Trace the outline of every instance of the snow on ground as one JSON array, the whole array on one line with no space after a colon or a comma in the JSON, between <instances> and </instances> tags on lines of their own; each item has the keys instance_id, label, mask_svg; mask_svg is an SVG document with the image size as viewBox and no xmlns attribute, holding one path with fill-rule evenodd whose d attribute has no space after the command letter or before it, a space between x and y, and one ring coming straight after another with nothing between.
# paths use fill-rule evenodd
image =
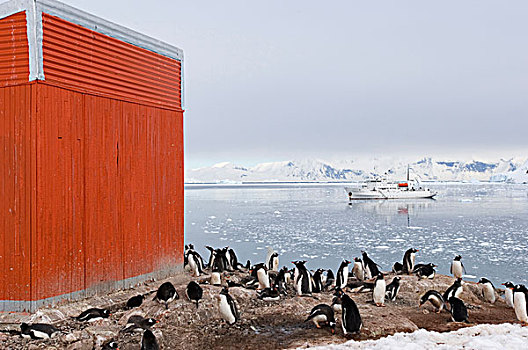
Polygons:
<instances>
[{"instance_id":1,"label":"snow on ground","mask_svg":"<svg viewBox=\"0 0 528 350\"><path fill-rule=\"evenodd\" d=\"M495 325L478 325L473 327L469 327L446 333L430 332L422 329L412 333L400 333L376 340L362 341L349 341L343 344L314 347L313 349L323 350L348 349L366 349L389 350L399 349L412 350L435 349L441 350L462 349L469 350L473 349L477 350L506 349L526 349L528 346L528 327L522 327L517 324L506 324Z\"/></svg>"}]
</instances>

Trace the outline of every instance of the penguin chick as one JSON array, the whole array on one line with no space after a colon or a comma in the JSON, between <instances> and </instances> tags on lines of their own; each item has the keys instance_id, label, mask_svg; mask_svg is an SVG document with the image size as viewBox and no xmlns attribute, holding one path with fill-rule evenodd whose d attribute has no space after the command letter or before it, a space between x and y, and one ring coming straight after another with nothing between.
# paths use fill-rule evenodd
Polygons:
<instances>
[{"instance_id":1,"label":"penguin chick","mask_svg":"<svg viewBox=\"0 0 528 350\"><path fill-rule=\"evenodd\" d=\"M59 332L59 330L53 326L49 324L39 323L31 324L23 323L20 325L21 333L22 337L26 338L35 339L47 339L51 338L54 333Z\"/></svg>"},{"instance_id":2,"label":"penguin chick","mask_svg":"<svg viewBox=\"0 0 528 350\"><path fill-rule=\"evenodd\" d=\"M157 340L154 334L148 329L144 331L141 342L141 350L159 350L159 345Z\"/></svg>"},{"instance_id":3,"label":"penguin chick","mask_svg":"<svg viewBox=\"0 0 528 350\"><path fill-rule=\"evenodd\" d=\"M87 310L86 310L76 317L73 318L77 320L77 321L84 322L91 322L99 320L104 318L108 318L111 314L109 310L105 309L95 308L91 308Z\"/></svg>"},{"instance_id":4,"label":"penguin chick","mask_svg":"<svg viewBox=\"0 0 528 350\"><path fill-rule=\"evenodd\" d=\"M501 284L505 286L505 291L504 295L505 297L505 301L508 306L512 308L514 307L513 300L513 292L514 284L511 282L504 282L506 283Z\"/></svg>"},{"instance_id":5,"label":"penguin chick","mask_svg":"<svg viewBox=\"0 0 528 350\"><path fill-rule=\"evenodd\" d=\"M373 295L373 302L379 307L383 307L386 305L384 304L386 289L386 282L385 282L383 274L379 273L376 279L374 284Z\"/></svg>"},{"instance_id":6,"label":"penguin chick","mask_svg":"<svg viewBox=\"0 0 528 350\"><path fill-rule=\"evenodd\" d=\"M308 318L304 321L306 322L311 320L317 328L321 328L321 326L326 326L330 327L332 334L335 334L335 328L336 324L334 314L334 310L329 306L325 304L320 304L314 307L313 307Z\"/></svg>"},{"instance_id":7,"label":"penguin chick","mask_svg":"<svg viewBox=\"0 0 528 350\"><path fill-rule=\"evenodd\" d=\"M278 289L279 288L274 287L272 288L266 288L260 291L261 292L257 291L258 296L256 297L259 299L266 301L276 301L280 300L280 293Z\"/></svg>"},{"instance_id":8,"label":"penguin chick","mask_svg":"<svg viewBox=\"0 0 528 350\"><path fill-rule=\"evenodd\" d=\"M134 296L127 300L126 307L128 309L130 309L141 306L145 297L144 295L137 295L135 296Z\"/></svg>"},{"instance_id":9,"label":"penguin chick","mask_svg":"<svg viewBox=\"0 0 528 350\"><path fill-rule=\"evenodd\" d=\"M354 260L354 264L352 270L352 275L361 281L365 279L365 274L362 260L358 257L355 257Z\"/></svg>"}]
</instances>

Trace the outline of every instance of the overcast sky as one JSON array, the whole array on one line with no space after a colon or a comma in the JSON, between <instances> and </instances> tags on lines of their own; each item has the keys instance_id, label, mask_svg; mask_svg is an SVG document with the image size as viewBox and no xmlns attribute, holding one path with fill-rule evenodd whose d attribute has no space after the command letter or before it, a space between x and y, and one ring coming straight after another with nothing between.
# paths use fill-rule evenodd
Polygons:
<instances>
[{"instance_id":1,"label":"overcast sky","mask_svg":"<svg viewBox=\"0 0 528 350\"><path fill-rule=\"evenodd\" d=\"M528 156L527 132L528 128L528 1L422 1L285 1L203 1L63 0L69 4L182 48L185 55L185 98L186 166L193 167L227 160L249 165L262 161L286 160L300 157L347 158L372 155L466 157Z\"/></svg>"}]
</instances>

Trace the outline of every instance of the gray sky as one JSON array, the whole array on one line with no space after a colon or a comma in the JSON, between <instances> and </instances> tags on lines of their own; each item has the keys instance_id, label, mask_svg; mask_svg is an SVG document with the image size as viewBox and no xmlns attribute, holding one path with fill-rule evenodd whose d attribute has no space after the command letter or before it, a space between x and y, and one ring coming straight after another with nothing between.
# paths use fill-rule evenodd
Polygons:
<instances>
[{"instance_id":1,"label":"gray sky","mask_svg":"<svg viewBox=\"0 0 528 350\"><path fill-rule=\"evenodd\" d=\"M182 48L185 54L186 166L193 167L223 161L233 161L248 165L261 161L283 160L301 157L335 158L377 155L438 156L447 158L528 155L528 46L526 42L528 1L344 1L195 1L65 0L64 2Z\"/></svg>"}]
</instances>

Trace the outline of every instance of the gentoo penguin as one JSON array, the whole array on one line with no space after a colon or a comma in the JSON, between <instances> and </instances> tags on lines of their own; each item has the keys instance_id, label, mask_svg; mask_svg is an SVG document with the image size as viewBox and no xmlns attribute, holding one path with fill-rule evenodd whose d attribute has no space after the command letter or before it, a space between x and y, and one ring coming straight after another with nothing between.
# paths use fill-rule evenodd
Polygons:
<instances>
[{"instance_id":1,"label":"gentoo penguin","mask_svg":"<svg viewBox=\"0 0 528 350\"><path fill-rule=\"evenodd\" d=\"M341 297L336 295L338 293L336 292L333 297L331 306L335 312L340 312L342 311L341 302Z\"/></svg>"},{"instance_id":2,"label":"gentoo penguin","mask_svg":"<svg viewBox=\"0 0 528 350\"><path fill-rule=\"evenodd\" d=\"M211 269L211 274L210 278L209 283L214 286L220 286L222 283L221 274L217 267L213 265Z\"/></svg>"},{"instance_id":3,"label":"gentoo penguin","mask_svg":"<svg viewBox=\"0 0 528 350\"><path fill-rule=\"evenodd\" d=\"M288 284L292 282L292 271L288 270L286 267L282 267L285 269L284 276L284 280L286 284Z\"/></svg>"},{"instance_id":4,"label":"gentoo penguin","mask_svg":"<svg viewBox=\"0 0 528 350\"><path fill-rule=\"evenodd\" d=\"M110 341L105 342L102 346L101 350L107 350L118 349L118 344L117 342L113 340L108 340Z\"/></svg>"},{"instance_id":5,"label":"gentoo penguin","mask_svg":"<svg viewBox=\"0 0 528 350\"><path fill-rule=\"evenodd\" d=\"M335 277L332 270L331 269L327 269L326 279L323 290L327 290L329 288L334 286L335 281Z\"/></svg>"},{"instance_id":6,"label":"gentoo penguin","mask_svg":"<svg viewBox=\"0 0 528 350\"><path fill-rule=\"evenodd\" d=\"M409 275L413 273L415 262L415 258L416 252L420 251L414 248L409 248L405 253L403 259L403 273L409 274Z\"/></svg>"},{"instance_id":7,"label":"gentoo penguin","mask_svg":"<svg viewBox=\"0 0 528 350\"><path fill-rule=\"evenodd\" d=\"M468 314L467 309L464 303L461 299L455 297L451 297L448 301L450 305L450 309L451 317L453 322L462 322L469 323L468 320Z\"/></svg>"},{"instance_id":8,"label":"gentoo penguin","mask_svg":"<svg viewBox=\"0 0 528 350\"><path fill-rule=\"evenodd\" d=\"M230 296L226 287L224 287L218 296L219 304L219 309L221 317L230 325L232 325L238 321L240 317L237 307L232 297Z\"/></svg>"},{"instance_id":9,"label":"gentoo penguin","mask_svg":"<svg viewBox=\"0 0 528 350\"><path fill-rule=\"evenodd\" d=\"M335 295L341 298L342 320L342 329L345 336L347 337L352 334L356 334L360 332L362 326L362 322L360 314L356 304L351 298L340 289L337 289Z\"/></svg>"},{"instance_id":10,"label":"gentoo penguin","mask_svg":"<svg viewBox=\"0 0 528 350\"><path fill-rule=\"evenodd\" d=\"M189 250L187 259L190 269L194 276L198 277L199 276L203 273L203 267L200 261L202 259L201 258L197 252L193 250Z\"/></svg>"},{"instance_id":11,"label":"gentoo penguin","mask_svg":"<svg viewBox=\"0 0 528 350\"><path fill-rule=\"evenodd\" d=\"M321 326L326 326L330 327L332 334L335 334L335 327L336 323L334 315L334 310L329 306L325 304L320 304L314 307L313 307L308 318L304 321L306 322L311 320L317 328L321 328Z\"/></svg>"},{"instance_id":12,"label":"gentoo penguin","mask_svg":"<svg viewBox=\"0 0 528 350\"><path fill-rule=\"evenodd\" d=\"M206 246L204 247L210 251L210 255L209 260L207 266L210 268L212 268L212 266L216 253L215 249L210 246Z\"/></svg>"},{"instance_id":13,"label":"gentoo penguin","mask_svg":"<svg viewBox=\"0 0 528 350\"><path fill-rule=\"evenodd\" d=\"M154 325L158 323L158 321L152 318L145 318L139 315L133 315L128 318L127 323L125 327L122 331L123 332L129 332L133 331L137 329L148 329Z\"/></svg>"},{"instance_id":14,"label":"gentoo penguin","mask_svg":"<svg viewBox=\"0 0 528 350\"><path fill-rule=\"evenodd\" d=\"M145 295L138 295L134 296L127 300L126 307L128 309L130 309L141 306L143 301L145 297Z\"/></svg>"},{"instance_id":15,"label":"gentoo penguin","mask_svg":"<svg viewBox=\"0 0 528 350\"><path fill-rule=\"evenodd\" d=\"M354 259L354 264L352 270L352 275L361 281L365 279L365 274L363 266L363 263L361 259L362 258L356 257Z\"/></svg>"},{"instance_id":16,"label":"gentoo penguin","mask_svg":"<svg viewBox=\"0 0 528 350\"><path fill-rule=\"evenodd\" d=\"M506 283L501 284L505 286L505 301L508 306L513 308L514 307L513 300L513 290L514 286L512 282L506 282Z\"/></svg>"},{"instance_id":17,"label":"gentoo penguin","mask_svg":"<svg viewBox=\"0 0 528 350\"><path fill-rule=\"evenodd\" d=\"M392 268L392 271L396 274L402 274L403 272L403 264L399 262L395 262Z\"/></svg>"},{"instance_id":18,"label":"gentoo penguin","mask_svg":"<svg viewBox=\"0 0 528 350\"><path fill-rule=\"evenodd\" d=\"M434 268L438 266L433 264L434 263L430 263L428 264L419 264L415 266L413 273L415 273L419 278L424 279L434 279L436 272Z\"/></svg>"},{"instance_id":19,"label":"gentoo penguin","mask_svg":"<svg viewBox=\"0 0 528 350\"><path fill-rule=\"evenodd\" d=\"M167 310L168 308L168 303L172 302L174 300L179 299L179 296L174 286L171 282L165 282L159 287L153 300L157 301L160 303L164 303L166 308Z\"/></svg>"},{"instance_id":20,"label":"gentoo penguin","mask_svg":"<svg viewBox=\"0 0 528 350\"><path fill-rule=\"evenodd\" d=\"M294 286L298 296L308 295L312 295L312 288L311 277L309 272L305 266L306 261L294 261L295 269Z\"/></svg>"},{"instance_id":21,"label":"gentoo penguin","mask_svg":"<svg viewBox=\"0 0 528 350\"><path fill-rule=\"evenodd\" d=\"M348 282L348 278L349 270L348 266L351 262L347 260L343 260L341 264L338 269L336 276L336 287L343 289L345 288Z\"/></svg>"},{"instance_id":22,"label":"gentoo penguin","mask_svg":"<svg viewBox=\"0 0 528 350\"><path fill-rule=\"evenodd\" d=\"M198 308L199 304L199 300L202 299L203 294L203 290L199 284L194 281L190 281L187 286L186 290L186 294L189 300L196 303L196 307Z\"/></svg>"},{"instance_id":23,"label":"gentoo penguin","mask_svg":"<svg viewBox=\"0 0 528 350\"><path fill-rule=\"evenodd\" d=\"M231 266L234 270L239 270L240 272L240 267L244 267L238 262L238 259L235 252L231 247L228 251L229 257L229 262Z\"/></svg>"},{"instance_id":24,"label":"gentoo penguin","mask_svg":"<svg viewBox=\"0 0 528 350\"><path fill-rule=\"evenodd\" d=\"M255 277L255 274L259 284L259 289L271 288L270 287L270 279L268 273L268 271L264 263L260 263L256 265L255 265L253 269L253 273Z\"/></svg>"},{"instance_id":25,"label":"gentoo penguin","mask_svg":"<svg viewBox=\"0 0 528 350\"><path fill-rule=\"evenodd\" d=\"M478 284L482 284L483 288L482 289L482 294L485 300L490 303L494 303L496 299L495 294L495 289L491 281L490 281L486 278L482 278L476 283Z\"/></svg>"},{"instance_id":26,"label":"gentoo penguin","mask_svg":"<svg viewBox=\"0 0 528 350\"><path fill-rule=\"evenodd\" d=\"M279 257L278 253L274 252L271 256L269 261L268 264L268 269L271 271L275 271L277 272L279 268Z\"/></svg>"},{"instance_id":27,"label":"gentoo penguin","mask_svg":"<svg viewBox=\"0 0 528 350\"><path fill-rule=\"evenodd\" d=\"M20 325L21 333L22 337L26 338L35 339L47 339L51 338L54 333L59 332L59 329L55 328L54 326L49 324L39 323L31 324L23 323Z\"/></svg>"},{"instance_id":28,"label":"gentoo penguin","mask_svg":"<svg viewBox=\"0 0 528 350\"><path fill-rule=\"evenodd\" d=\"M385 307L384 300L385 302L386 284L383 274L379 273L376 278L376 279L374 283L373 296L373 302L378 306Z\"/></svg>"},{"instance_id":29,"label":"gentoo penguin","mask_svg":"<svg viewBox=\"0 0 528 350\"><path fill-rule=\"evenodd\" d=\"M380 272L376 263L368 257L367 253L363 251L362 254L364 267L366 278L366 279L370 279L377 276Z\"/></svg>"},{"instance_id":30,"label":"gentoo penguin","mask_svg":"<svg viewBox=\"0 0 528 350\"><path fill-rule=\"evenodd\" d=\"M148 329L144 331L141 342L141 350L159 350L159 345L157 340L155 336L152 332L152 331Z\"/></svg>"},{"instance_id":31,"label":"gentoo penguin","mask_svg":"<svg viewBox=\"0 0 528 350\"><path fill-rule=\"evenodd\" d=\"M385 296L390 300L394 302L396 298L400 288L400 283L401 277L395 276L397 277L394 277L391 283L386 286L386 291Z\"/></svg>"},{"instance_id":32,"label":"gentoo penguin","mask_svg":"<svg viewBox=\"0 0 528 350\"><path fill-rule=\"evenodd\" d=\"M420 303L419 305L420 307L428 301L436 308L436 313L440 313L444 307L444 300L442 295L438 292L434 290L428 290L420 299Z\"/></svg>"},{"instance_id":33,"label":"gentoo penguin","mask_svg":"<svg viewBox=\"0 0 528 350\"><path fill-rule=\"evenodd\" d=\"M464 273L466 273L465 268L462 262L461 261L461 256L457 254L453 260L451 265L450 272L456 278L462 278Z\"/></svg>"},{"instance_id":34,"label":"gentoo penguin","mask_svg":"<svg viewBox=\"0 0 528 350\"><path fill-rule=\"evenodd\" d=\"M282 267L284 268L280 269L277 275L274 280L273 285L274 288L277 288L280 293L284 295L287 295L287 286L286 288L287 283L286 278L286 274L289 273L286 267Z\"/></svg>"},{"instance_id":35,"label":"gentoo penguin","mask_svg":"<svg viewBox=\"0 0 528 350\"><path fill-rule=\"evenodd\" d=\"M454 297L459 298L459 297L463 291L462 280L461 278L457 278L453 284L447 289L443 295L443 297L444 301L448 300L452 297Z\"/></svg>"},{"instance_id":36,"label":"gentoo penguin","mask_svg":"<svg viewBox=\"0 0 528 350\"><path fill-rule=\"evenodd\" d=\"M324 270L320 268L316 270L312 277L313 284L312 288L312 292L317 293L319 293L323 291L323 287L322 274Z\"/></svg>"},{"instance_id":37,"label":"gentoo penguin","mask_svg":"<svg viewBox=\"0 0 528 350\"><path fill-rule=\"evenodd\" d=\"M521 284L522 285L516 285L513 290L513 296L514 308L517 319L524 325L528 324L528 304L527 300L528 296L528 291L525 286Z\"/></svg>"},{"instance_id":38,"label":"gentoo penguin","mask_svg":"<svg viewBox=\"0 0 528 350\"><path fill-rule=\"evenodd\" d=\"M353 281L347 284L347 286L351 292L356 293L363 293L372 292L374 288L375 283L368 282L362 281Z\"/></svg>"},{"instance_id":39,"label":"gentoo penguin","mask_svg":"<svg viewBox=\"0 0 528 350\"><path fill-rule=\"evenodd\" d=\"M260 291L257 291L257 298L266 301L276 301L280 300L280 293L278 289L275 286L271 288L266 288Z\"/></svg>"},{"instance_id":40,"label":"gentoo penguin","mask_svg":"<svg viewBox=\"0 0 528 350\"><path fill-rule=\"evenodd\" d=\"M87 310L86 310L76 317L74 317L77 321L86 322L86 321L91 322L99 320L104 318L108 318L111 314L109 310L105 309L97 308L91 308Z\"/></svg>"}]
</instances>

